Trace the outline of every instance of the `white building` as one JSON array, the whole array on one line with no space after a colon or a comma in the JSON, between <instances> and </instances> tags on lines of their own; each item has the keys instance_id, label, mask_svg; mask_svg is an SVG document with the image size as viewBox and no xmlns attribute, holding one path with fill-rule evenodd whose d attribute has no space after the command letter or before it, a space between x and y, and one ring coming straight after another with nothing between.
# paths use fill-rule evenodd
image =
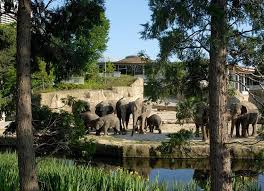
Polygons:
<instances>
[{"instance_id":1,"label":"white building","mask_svg":"<svg viewBox=\"0 0 264 191\"><path fill-rule=\"evenodd\" d=\"M16 22L15 15L11 13L7 13L3 14L1 13L4 13L4 4L3 0L0 0L0 13L1 11L0 18L0 24L7 24L11 23ZM17 1L15 1L13 9L12 7L11 10L12 12L16 12L17 10L17 5L18 5Z\"/></svg>"}]
</instances>

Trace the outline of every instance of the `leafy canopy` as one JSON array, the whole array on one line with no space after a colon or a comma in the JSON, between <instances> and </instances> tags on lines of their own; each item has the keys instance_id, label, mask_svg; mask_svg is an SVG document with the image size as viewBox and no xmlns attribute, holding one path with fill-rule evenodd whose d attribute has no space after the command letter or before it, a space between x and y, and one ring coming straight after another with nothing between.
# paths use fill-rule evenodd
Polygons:
<instances>
[{"instance_id":1,"label":"leafy canopy","mask_svg":"<svg viewBox=\"0 0 264 191\"><path fill-rule=\"evenodd\" d=\"M160 53L160 57L165 59L172 55L177 55L179 59L187 59L200 55L208 56L210 51L211 23L211 16L213 15L217 17L226 14L227 30L226 36L228 43L227 51L228 55L226 60L231 63L237 64L239 63L255 65L263 64L263 56L260 54L263 53L264 21L264 5L262 0L245 1L227 0L227 8L225 13L218 10L213 1L195 0L149 0L149 7L152 12L151 21L143 25L145 30L142 33L142 38L151 39L155 38L159 40L161 49Z\"/></svg>"},{"instance_id":2,"label":"leafy canopy","mask_svg":"<svg viewBox=\"0 0 264 191\"><path fill-rule=\"evenodd\" d=\"M34 1L32 6L33 12L32 54L35 56L43 57L48 64L47 69L51 68L51 62L53 65L56 78L58 80L66 78L73 74L84 74L89 70L89 66L97 61L101 54L106 48L106 43L108 39L109 21L106 19L104 11L104 1L100 0L67 0L63 6L55 9L45 9L45 5L43 1Z\"/></svg>"},{"instance_id":3,"label":"leafy canopy","mask_svg":"<svg viewBox=\"0 0 264 191\"><path fill-rule=\"evenodd\" d=\"M175 56L185 63L188 73L184 79L179 79L184 83L180 87L187 96L200 95L198 84L199 79L198 74L202 74L202 78L207 78L207 68L195 61L197 60L208 60L211 50L211 45L216 43L211 41L211 16L220 17L225 13L226 25L226 31L224 35L227 40L227 54L226 61L231 64L239 64L252 65L257 67L263 72L264 54L264 4L262 0L244 1L226 0L227 8L225 12L221 12L215 5L215 1L193 0L149 0L149 6L152 13L150 22L143 24L144 29L142 33L142 38L147 39L158 39L160 46L160 59L159 70L166 70L167 65L161 63L166 63L171 56ZM156 81L156 85L151 81L160 92L160 98L164 95L164 90L162 85ZM170 90L176 89L177 83L172 84L167 88ZM176 71L173 79L177 79L179 75ZM152 89L156 89L152 85Z\"/></svg>"}]
</instances>

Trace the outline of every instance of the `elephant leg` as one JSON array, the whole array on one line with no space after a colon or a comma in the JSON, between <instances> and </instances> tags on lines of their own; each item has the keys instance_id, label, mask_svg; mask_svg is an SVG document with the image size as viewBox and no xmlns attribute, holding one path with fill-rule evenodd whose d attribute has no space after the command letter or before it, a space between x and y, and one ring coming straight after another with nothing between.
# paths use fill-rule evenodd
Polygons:
<instances>
[{"instance_id":1,"label":"elephant leg","mask_svg":"<svg viewBox=\"0 0 264 191\"><path fill-rule=\"evenodd\" d=\"M154 126L151 124L150 127L150 132L153 133Z\"/></svg>"},{"instance_id":2,"label":"elephant leg","mask_svg":"<svg viewBox=\"0 0 264 191\"><path fill-rule=\"evenodd\" d=\"M209 124L206 124L205 128L206 126L206 135L208 139L210 135Z\"/></svg>"},{"instance_id":3,"label":"elephant leg","mask_svg":"<svg viewBox=\"0 0 264 191\"><path fill-rule=\"evenodd\" d=\"M235 122L236 128L236 137L240 137L240 131L239 133L240 127L240 120L236 120Z\"/></svg>"},{"instance_id":4,"label":"elephant leg","mask_svg":"<svg viewBox=\"0 0 264 191\"><path fill-rule=\"evenodd\" d=\"M204 142L205 140L206 142L207 138L205 127L203 124L201 128L202 132L202 138Z\"/></svg>"},{"instance_id":5,"label":"elephant leg","mask_svg":"<svg viewBox=\"0 0 264 191\"><path fill-rule=\"evenodd\" d=\"M133 127L132 131L131 136L133 136L137 125L137 123L138 115L137 117L134 113L133 115Z\"/></svg>"},{"instance_id":6,"label":"elephant leg","mask_svg":"<svg viewBox=\"0 0 264 191\"><path fill-rule=\"evenodd\" d=\"M163 133L162 132L160 128L158 128L159 134Z\"/></svg>"},{"instance_id":7,"label":"elephant leg","mask_svg":"<svg viewBox=\"0 0 264 191\"><path fill-rule=\"evenodd\" d=\"M130 116L130 114L126 114L125 120L126 124L126 129L128 129L128 125Z\"/></svg>"},{"instance_id":8,"label":"elephant leg","mask_svg":"<svg viewBox=\"0 0 264 191\"><path fill-rule=\"evenodd\" d=\"M243 124L242 127L242 137L247 137L247 125Z\"/></svg>"},{"instance_id":9,"label":"elephant leg","mask_svg":"<svg viewBox=\"0 0 264 191\"><path fill-rule=\"evenodd\" d=\"M235 124L235 122L233 118L231 121L231 128L230 137L233 137L233 133Z\"/></svg>"},{"instance_id":10,"label":"elephant leg","mask_svg":"<svg viewBox=\"0 0 264 191\"><path fill-rule=\"evenodd\" d=\"M248 137L249 135L249 123L246 127L246 133Z\"/></svg>"},{"instance_id":11,"label":"elephant leg","mask_svg":"<svg viewBox=\"0 0 264 191\"><path fill-rule=\"evenodd\" d=\"M196 124L195 123L196 127L195 137L199 137L199 126L200 125Z\"/></svg>"},{"instance_id":12,"label":"elephant leg","mask_svg":"<svg viewBox=\"0 0 264 191\"><path fill-rule=\"evenodd\" d=\"M96 135L99 136L100 136L101 128L97 130L96 131Z\"/></svg>"},{"instance_id":13,"label":"elephant leg","mask_svg":"<svg viewBox=\"0 0 264 191\"><path fill-rule=\"evenodd\" d=\"M256 128L255 130L256 126L256 123L253 123L252 126L252 136L256 136Z\"/></svg>"},{"instance_id":14,"label":"elephant leg","mask_svg":"<svg viewBox=\"0 0 264 191\"><path fill-rule=\"evenodd\" d=\"M119 132L117 127L112 128L114 129L114 134L120 134L120 132Z\"/></svg>"},{"instance_id":15,"label":"elephant leg","mask_svg":"<svg viewBox=\"0 0 264 191\"><path fill-rule=\"evenodd\" d=\"M140 134L144 134L143 127L143 126L145 123L146 118L143 116L142 115L142 119L140 124L139 131Z\"/></svg>"},{"instance_id":16,"label":"elephant leg","mask_svg":"<svg viewBox=\"0 0 264 191\"><path fill-rule=\"evenodd\" d=\"M104 130L104 135L108 135L108 129L105 125Z\"/></svg>"}]
</instances>

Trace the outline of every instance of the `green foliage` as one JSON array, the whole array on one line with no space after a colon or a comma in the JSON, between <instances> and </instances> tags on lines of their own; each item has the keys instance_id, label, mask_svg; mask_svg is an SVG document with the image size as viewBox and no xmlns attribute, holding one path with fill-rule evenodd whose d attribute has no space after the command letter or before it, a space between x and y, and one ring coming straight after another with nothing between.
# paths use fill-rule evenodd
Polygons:
<instances>
[{"instance_id":1,"label":"green foliage","mask_svg":"<svg viewBox=\"0 0 264 191\"><path fill-rule=\"evenodd\" d=\"M86 131L85 127L84 122L79 115L75 114L75 115L62 110L58 113L59 112L54 112L46 106L39 107L34 105L32 108L32 112L33 122L32 120L34 138L34 142L36 146L36 152L41 154L45 153L56 152L66 152L64 151L72 152L73 149L76 149L76 145L79 145L79 141L84 136ZM16 124L17 123L13 122L7 128L4 133L5 134L11 133L11 134L15 132ZM76 104L76 110L79 111L81 106ZM91 143L87 142L87 146ZM81 152L81 150L78 151Z\"/></svg>"},{"instance_id":2,"label":"green foliage","mask_svg":"<svg viewBox=\"0 0 264 191\"><path fill-rule=\"evenodd\" d=\"M180 1L170 0L166 1L160 0L149 0L149 6L152 13L151 16L150 22L143 25L145 29L142 33L142 37L148 39L158 39L160 43L160 58L165 59L176 54L179 59L188 60L194 58L198 55L204 55L208 56L210 50L210 46L216 42L211 42L211 20L207 19L213 16L218 17L223 14L222 13L215 4L217 2L199 0L195 1L190 0L184 1ZM264 20L263 15L264 9L262 1L256 1L252 3L252 1L238 1L228 0L224 2L228 5L224 13L226 17L226 33L224 34L227 41L228 62L236 64L240 63L249 64L263 63L263 40L263 26ZM243 25L247 27L242 27Z\"/></svg>"},{"instance_id":3,"label":"green foliage","mask_svg":"<svg viewBox=\"0 0 264 191\"><path fill-rule=\"evenodd\" d=\"M99 89L111 89L112 87L121 86L130 86L135 80L136 79L132 76L126 75L120 75L122 76L118 78L114 77L110 77L105 80L104 78L100 77L96 78L98 79L89 80L85 81L85 84L77 84L59 83L55 84L54 87L53 87L40 92L48 92L62 90L81 89L90 89L94 90Z\"/></svg>"},{"instance_id":4,"label":"green foliage","mask_svg":"<svg viewBox=\"0 0 264 191\"><path fill-rule=\"evenodd\" d=\"M12 25L0 25L0 110L6 112L8 116L9 115L13 113L15 109L15 103L14 96L16 93L16 72L15 68L16 54L16 28L14 24L10 24Z\"/></svg>"},{"instance_id":5,"label":"green foliage","mask_svg":"<svg viewBox=\"0 0 264 191\"><path fill-rule=\"evenodd\" d=\"M115 65L111 62L110 61L106 63L106 73L113 73L115 70Z\"/></svg>"},{"instance_id":6,"label":"green foliage","mask_svg":"<svg viewBox=\"0 0 264 191\"><path fill-rule=\"evenodd\" d=\"M188 98L194 96L199 97L205 99L208 97L208 88L201 88L200 81L204 80L208 81L208 61L198 57L198 58L187 60L189 61L172 63L161 61L160 62L147 65L146 69L146 73L148 77L148 83L145 87L145 93L152 101L156 101L159 99L163 99L167 97L175 96L179 94L183 95Z\"/></svg>"},{"instance_id":7,"label":"green foliage","mask_svg":"<svg viewBox=\"0 0 264 191\"><path fill-rule=\"evenodd\" d=\"M32 2L33 18L33 23L34 23L32 35L32 53L34 58L37 56L44 58L48 64L52 63L54 67L54 71L57 81L67 78L73 74L84 75L89 71L89 66L94 67L94 65L101 56L102 52L106 49L106 44L108 39L109 21L105 16L104 1L90 0L92 1L74 0L68 0L59 7L55 9L48 9L40 13L39 10L44 10L46 3ZM45 32L43 35L43 26Z\"/></svg>"},{"instance_id":8,"label":"green foliage","mask_svg":"<svg viewBox=\"0 0 264 191\"><path fill-rule=\"evenodd\" d=\"M49 88L53 86L53 83L55 78L53 73L54 73L53 69L52 68L49 72L49 75L46 71L46 65L47 65L43 59L39 58L37 58L37 62L39 71L36 71L36 72L32 74L32 87L34 90L38 90L40 89L45 90L43 89Z\"/></svg>"},{"instance_id":9,"label":"green foliage","mask_svg":"<svg viewBox=\"0 0 264 191\"><path fill-rule=\"evenodd\" d=\"M37 158L37 170L40 187L40 191L66 191L70 190L75 191L79 190L86 191L113 191L117 190L128 191L134 190L135 191L166 191L166 181L159 185L156 180L152 183L135 173L133 174L120 169L108 171L100 168L86 167L81 165L77 165L71 160L63 160L48 158ZM18 167L16 154L4 153L0 155L0 186L2 191L19 191ZM259 191L261 190L256 181L246 177L236 177L233 181L233 191ZM200 190L197 183L193 181L184 184L175 181L172 187L174 191L196 191ZM209 187L205 187L204 191L210 191ZM209 186L209 180L207 184Z\"/></svg>"},{"instance_id":10,"label":"green foliage","mask_svg":"<svg viewBox=\"0 0 264 191\"><path fill-rule=\"evenodd\" d=\"M85 79L89 81L92 80L97 80L99 77L99 68L96 62L95 62L93 63L92 63L86 66L86 72Z\"/></svg>"},{"instance_id":11,"label":"green foliage","mask_svg":"<svg viewBox=\"0 0 264 191\"><path fill-rule=\"evenodd\" d=\"M176 108L176 118L179 123L182 124L185 122L187 122L189 120L193 120L195 116L196 112L196 108L197 104L201 103L201 99L200 99L196 97L191 97L177 103Z\"/></svg>"},{"instance_id":12,"label":"green foliage","mask_svg":"<svg viewBox=\"0 0 264 191\"><path fill-rule=\"evenodd\" d=\"M37 169L40 188L40 191L50 191L54 190L59 191L73 190L94 191L102 191L117 190L128 191L132 190L143 191L151 190L156 191L166 191L161 188L155 183L151 184L146 180L142 177L136 174L132 174L126 171L119 169L111 171L78 165L79 166L75 165L73 161L67 160L45 159L38 162ZM18 172L16 154L0 154L0 180L1 190L6 191L19 191L18 182Z\"/></svg>"},{"instance_id":13,"label":"green foliage","mask_svg":"<svg viewBox=\"0 0 264 191\"><path fill-rule=\"evenodd\" d=\"M87 111L91 110L90 109L90 104L88 102L81 100L76 100L76 98L71 96L67 96L67 98L63 98L61 99L63 103L71 107L72 107L72 111L73 115L77 117L80 113Z\"/></svg>"},{"instance_id":14,"label":"green foliage","mask_svg":"<svg viewBox=\"0 0 264 191\"><path fill-rule=\"evenodd\" d=\"M179 62L175 63L169 63L165 62L167 63L156 63L148 64L146 67L146 73L148 77L148 82L146 86L145 87L145 96L149 97L152 101L156 101L159 99L163 99L172 95L176 95L182 91L183 84L183 80L185 75L184 66L183 64Z\"/></svg>"},{"instance_id":15,"label":"green foliage","mask_svg":"<svg viewBox=\"0 0 264 191\"><path fill-rule=\"evenodd\" d=\"M163 141L162 144L159 149L163 153L173 153L171 152L175 149L179 149L189 144L189 140L193 137L193 132L188 130L182 129L176 133L169 134L168 137L171 139L168 141Z\"/></svg>"}]
</instances>

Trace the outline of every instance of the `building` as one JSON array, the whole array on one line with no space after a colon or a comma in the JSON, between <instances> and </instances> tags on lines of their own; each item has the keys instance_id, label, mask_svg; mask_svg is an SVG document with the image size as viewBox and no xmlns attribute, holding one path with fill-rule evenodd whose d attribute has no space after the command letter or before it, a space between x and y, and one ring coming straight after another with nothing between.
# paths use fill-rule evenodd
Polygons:
<instances>
[{"instance_id":1,"label":"building","mask_svg":"<svg viewBox=\"0 0 264 191\"><path fill-rule=\"evenodd\" d=\"M254 85L255 87L256 83L252 75L255 71L255 69L251 67L243 67L236 65L230 65L228 66L230 78L230 82L234 88L244 95L248 95L248 90L250 90Z\"/></svg>"},{"instance_id":2,"label":"building","mask_svg":"<svg viewBox=\"0 0 264 191\"><path fill-rule=\"evenodd\" d=\"M138 56L132 55L125 57L125 58L118 61L110 62L113 63L115 67L115 71L126 75L131 75L139 77L145 78L145 67L149 62L143 58ZM107 62L102 62L102 61L98 63L101 70L102 71L104 71L105 66Z\"/></svg>"},{"instance_id":3,"label":"building","mask_svg":"<svg viewBox=\"0 0 264 191\"><path fill-rule=\"evenodd\" d=\"M15 15L11 13L7 13L3 14L0 14L0 24L7 24L11 23L16 22ZM4 13L4 4L3 0L0 0L0 9L1 13ZM16 12L17 11L17 7L18 3L17 1L14 2L14 6L15 7L11 8L12 12Z\"/></svg>"}]
</instances>

